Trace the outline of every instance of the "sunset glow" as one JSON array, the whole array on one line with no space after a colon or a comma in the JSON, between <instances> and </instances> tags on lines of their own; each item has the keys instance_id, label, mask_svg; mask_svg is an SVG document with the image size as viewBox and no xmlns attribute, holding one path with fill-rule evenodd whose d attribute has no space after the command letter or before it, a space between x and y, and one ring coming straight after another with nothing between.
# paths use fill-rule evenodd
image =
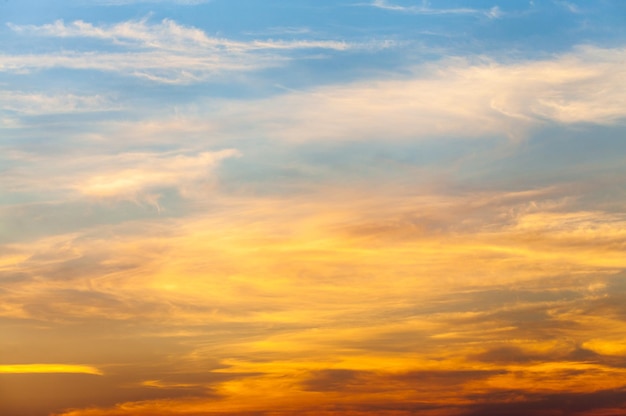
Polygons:
<instances>
[{"instance_id":1,"label":"sunset glow","mask_svg":"<svg viewBox=\"0 0 626 416\"><path fill-rule=\"evenodd\" d=\"M626 2L573 0L468 1L444 0L305 1L211 0L8 0L0 3L0 320L0 413L7 416L506 416L613 416L626 414Z\"/></svg>"}]
</instances>

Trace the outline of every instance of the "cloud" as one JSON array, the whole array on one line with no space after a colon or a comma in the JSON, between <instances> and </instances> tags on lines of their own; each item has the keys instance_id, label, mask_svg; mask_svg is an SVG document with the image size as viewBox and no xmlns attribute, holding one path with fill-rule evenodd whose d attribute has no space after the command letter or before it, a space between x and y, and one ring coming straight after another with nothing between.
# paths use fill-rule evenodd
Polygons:
<instances>
[{"instance_id":1,"label":"cloud","mask_svg":"<svg viewBox=\"0 0 626 416\"><path fill-rule=\"evenodd\" d=\"M195 203L214 182L219 163L240 153L233 149L215 152L184 149L193 142L243 144L241 137L263 137L258 143L280 152L281 140L421 141L525 133L540 126L587 123L610 125L622 123L618 61L623 51L590 48L538 62L448 60L415 69L410 76L388 80L370 80L289 93L250 102L233 100L181 110L184 116L152 118L126 122L105 122L75 137L103 144L104 152L60 146L68 152L50 158L44 151L10 153L14 165L3 174L2 184L16 193L21 188L40 193L52 188L67 197L90 201L126 201L157 204L160 196L174 190L193 207L185 217L114 219L109 223L72 224L56 236L4 245L0 259L4 318L32 322L27 331L36 339L36 325L58 328L116 321L116 331L82 341L81 354L102 354L113 336L143 358L127 366L140 369L148 357L174 373L181 367L203 369L215 379L183 388L180 382L141 372L142 391L110 393L118 407L67 410L66 414L163 414L206 414L210 411L241 412L307 408L319 415L339 408L380 413L412 409L450 415L505 390L520 392L516 398L563 389L587 395L591 386L608 389L621 387L623 358L619 307L624 291L611 290L611 276L624 268L624 216L599 206L583 207L579 200L591 184L570 185L554 182L531 188L520 178L512 190L467 189L436 178L438 168L400 170L398 183L382 178L337 181L335 177L313 184L292 180L297 192L275 192L233 180L236 189L214 188L210 206ZM17 203L23 219L34 225L51 223L50 209L30 210ZM577 101L577 111L544 111L546 99L565 107ZM157 337L161 350L150 356L140 339ZM597 85L611 86L615 97L588 95ZM156 144L170 151L131 150ZM187 393L200 396L205 388L210 398L180 398ZM416 380L428 380L428 390L416 385ZM272 163L293 163L279 155ZM93 214L114 217L119 210ZM441 403L461 403L452 411ZM78 217L94 206L81 205ZM145 389L165 392L148 397ZM481 167L490 160L479 152Z\"/></svg>"},{"instance_id":2,"label":"cloud","mask_svg":"<svg viewBox=\"0 0 626 416\"><path fill-rule=\"evenodd\" d=\"M504 414L514 416L525 416L531 414L543 414L548 415L569 413L584 416L609 415L618 414L622 411L625 404L624 395L626 391L622 388L615 389L599 389L595 391L586 393L545 393L531 394L510 388L502 394L502 400L494 402L493 398L487 393L483 398L485 403L472 406L466 411L460 414L464 416L498 416Z\"/></svg>"},{"instance_id":3,"label":"cloud","mask_svg":"<svg viewBox=\"0 0 626 416\"><path fill-rule=\"evenodd\" d=\"M0 270L0 413L10 415L134 416L163 415L426 415L499 414L618 413L623 406L626 367L625 320L626 219L621 202L623 155L620 139L625 119L624 48L578 47L569 52L533 60L502 56L451 57L346 82L289 91L251 82L234 92L229 85L174 88L95 76L88 89L134 87L115 95L59 91L91 81L82 78L48 86L47 79L8 75L0 96L3 119L15 118L1 147ZM295 56L353 51L356 44L331 41L250 40L221 39L169 19L151 23L146 19L107 24L59 21L48 25L11 25L12 36L34 47L4 53L5 73L52 68L90 69L173 83L195 83L214 75L282 65ZM499 8L488 10L448 9L446 16L498 17ZM118 95L129 100L122 113L92 114L118 106ZM379 0L378 7L405 14L413 11ZM33 81L32 91L18 91L23 81ZM213 95L229 93L245 98L218 99ZM52 71L47 75L65 79L67 71ZM78 47L61 53L49 47Z\"/></svg>"},{"instance_id":4,"label":"cloud","mask_svg":"<svg viewBox=\"0 0 626 416\"><path fill-rule=\"evenodd\" d=\"M573 52L542 61L502 62L486 58L445 60L414 68L411 76L382 79L369 79L341 85L324 86L302 91L294 91L261 100L211 102L212 115L188 118L194 126L209 128L215 137L238 137L263 134L266 139L293 142L325 140L351 141L426 140L440 138L477 138L510 137L516 139L526 138L531 131L549 124L571 124L590 123L604 125L621 124L626 117L622 103L626 98L626 88L621 81L625 71L621 63L626 54L625 49L602 49L582 47Z\"/></svg>"},{"instance_id":5,"label":"cloud","mask_svg":"<svg viewBox=\"0 0 626 416\"><path fill-rule=\"evenodd\" d=\"M585 342L582 346L586 349L590 350L602 355L615 356L626 356L626 343L622 339L616 338L618 339L593 339Z\"/></svg>"},{"instance_id":6,"label":"cloud","mask_svg":"<svg viewBox=\"0 0 626 416\"><path fill-rule=\"evenodd\" d=\"M490 18L497 18L501 16L501 13L497 5L489 10L484 10L468 8L454 8L442 9L432 8L424 1L421 6L403 6L391 3L387 0L374 0L368 5L381 9L405 13L427 15L452 15L456 14L465 15L484 15Z\"/></svg>"},{"instance_id":7,"label":"cloud","mask_svg":"<svg viewBox=\"0 0 626 416\"><path fill-rule=\"evenodd\" d=\"M623 102L626 98L626 88L622 80L626 73L622 63L626 55L624 48L603 49L583 45L570 52L539 61L517 61L484 57L452 58L413 67L410 75L367 79L339 85L320 86L305 90L281 92L267 98L240 100L199 99L192 104L177 106L175 115L160 113L157 119L139 113L134 121L111 121L85 126L90 137L100 141L114 136L120 140L111 144L140 141L144 144L180 144L180 137L202 140L210 139L212 143L232 143L246 137L256 137L273 142L389 142L415 142L462 139L490 140L509 137L516 141L522 141L544 128L588 125L621 126L626 118ZM187 64L171 59L164 62L157 53L153 57L154 68L148 70L145 65L134 68L132 56L127 62L109 62L113 71L125 67L130 71L147 70L143 75L181 81L180 75L189 80L196 79L193 69L197 62L190 64L191 71L182 76L176 69ZM24 108L28 99L17 97L12 104L8 95L5 105L16 108ZM96 56L85 64L98 66L97 60L103 56Z\"/></svg>"},{"instance_id":8,"label":"cloud","mask_svg":"<svg viewBox=\"0 0 626 416\"><path fill-rule=\"evenodd\" d=\"M129 153L110 159L110 166L115 166L115 170L98 174L90 172L88 177L74 185L77 191L87 196L102 198L120 198L127 199L146 198L150 193L159 189L173 187L177 188L183 196L197 195L203 192L198 186L202 184L210 185L210 172L221 160L240 155L236 150L230 149L217 152L205 152L192 156L188 156L180 154L168 155L135 154Z\"/></svg>"},{"instance_id":9,"label":"cloud","mask_svg":"<svg viewBox=\"0 0 626 416\"><path fill-rule=\"evenodd\" d=\"M102 375L103 373L95 367L81 365L65 364L15 364L11 365L0 365L0 374L23 374L44 373L48 374L53 373L66 373L83 374Z\"/></svg>"},{"instance_id":10,"label":"cloud","mask_svg":"<svg viewBox=\"0 0 626 416\"><path fill-rule=\"evenodd\" d=\"M0 55L0 71L22 73L53 68L82 69L91 69L144 78L157 82L170 83L190 83L204 80L212 76L234 71L248 71L280 65L291 59L289 52L296 50L326 50L345 51L353 49L388 48L390 43L351 44L342 41L328 40L255 40L245 42L207 36L201 29L182 25L168 18L154 24L144 20L130 21L109 25L98 26L79 20L67 24L61 20L40 26L7 24L13 31L22 35L61 38L96 39L112 43L123 50L119 52L103 52L96 49L86 52L71 51L31 54Z\"/></svg>"},{"instance_id":11,"label":"cloud","mask_svg":"<svg viewBox=\"0 0 626 416\"><path fill-rule=\"evenodd\" d=\"M623 104L626 99L626 88L622 82L625 72L622 62L626 54L624 48L602 49L581 46L573 52L538 61L499 61L484 57L469 59L449 59L414 68L410 76L359 81L348 84L318 87L310 90L297 91L249 102L227 102L219 110L220 116L214 125L224 133L243 136L251 134L244 126L254 126L254 135L262 131L266 138L297 142L324 140L348 141L423 140L438 138L477 138L510 137L520 141L537 129L551 125L573 125L587 123L602 125L621 124L626 117Z\"/></svg>"},{"instance_id":12,"label":"cloud","mask_svg":"<svg viewBox=\"0 0 626 416\"><path fill-rule=\"evenodd\" d=\"M50 326L70 331L81 323L103 334L97 337L79 330L69 342L81 346L80 351L60 351L65 354L105 354L109 361L119 362L118 354L126 358L129 373L140 374L141 390L129 395L126 388L110 394L117 406L66 410L67 415L209 414L213 412L240 414L269 411L330 412L339 408L373 412L420 408L449 414L451 402L468 411L504 391L517 391L516 402L523 403L528 395L547 395L563 390L583 395L598 389L616 389L623 385L624 373L615 355L579 355L581 347L599 349L624 329L619 316L600 307L609 299L619 306L625 292L611 286L611 273L624 268L622 232L614 232L611 244L598 244L599 237L608 232L597 224L619 221L606 227L623 230L620 218L604 212L570 214L578 209L573 202L549 203L561 199L557 187L521 192L454 195L420 193L409 198L406 191L368 187L361 192L337 184L334 190L325 185L317 194L273 196L221 195L209 209L184 218L128 222L115 226L97 226L68 235L11 245L2 267L4 316L29 322L33 338ZM189 368L206 372L206 379L183 386ZM147 399L146 390L169 390L171 399ZM161 375L146 373L146 362L158 362ZM559 238L564 234L577 242L571 245ZM540 219L532 216L543 211L550 216ZM196 398L180 397L189 390ZM111 344L118 346L113 360ZM5 279L20 272L20 279Z\"/></svg>"},{"instance_id":13,"label":"cloud","mask_svg":"<svg viewBox=\"0 0 626 416\"><path fill-rule=\"evenodd\" d=\"M48 180L45 185L45 189L56 194L56 198L62 197L71 198L71 194L89 198L132 201L138 203L147 203L157 206L161 191L175 189L182 198L194 198L206 196L215 185L214 171L220 162L228 158L241 156L235 148L211 152L172 152L154 153L126 152L115 155L85 156L78 158L57 158L55 163L47 166L45 170ZM26 186L31 192L37 188L37 173L25 171L20 166L7 171L3 181L6 188L18 192L21 186ZM38 163L42 157L26 158L30 163ZM19 159L25 160L18 155Z\"/></svg>"},{"instance_id":14,"label":"cloud","mask_svg":"<svg viewBox=\"0 0 626 416\"><path fill-rule=\"evenodd\" d=\"M138 374L120 376L120 374L106 374L102 376L96 376L89 374L55 373L50 374L40 373L28 374L0 374L0 412L5 415L20 416L48 416L52 414L65 413L68 409L91 408L104 408L120 403L138 399L152 401L163 399L173 400L196 395L208 398L212 396L209 387L198 388L168 387L158 388L142 385L134 379ZM119 371L120 366L117 366L115 373Z\"/></svg>"},{"instance_id":15,"label":"cloud","mask_svg":"<svg viewBox=\"0 0 626 416\"><path fill-rule=\"evenodd\" d=\"M554 3L564 8L570 12L576 14L580 14L581 12L580 8L575 4L571 2L563 0L554 0Z\"/></svg>"},{"instance_id":16,"label":"cloud","mask_svg":"<svg viewBox=\"0 0 626 416\"><path fill-rule=\"evenodd\" d=\"M576 392L530 391L511 386L507 388L488 390L475 385L507 372L483 370L418 371L401 373L356 371L341 369L330 369L307 372L300 379L304 391L295 389L290 392L291 398L281 394L281 390L295 381L284 374L279 379L267 380L276 390L266 389L257 384L253 377L237 386L243 389L237 392L247 395L248 400L234 403L222 396L217 399L206 399L202 398L135 402L120 404L112 408L76 410L62 414L68 416L131 415L145 415L154 413L187 415L212 414L250 415L272 411L278 411L310 415L316 414L329 415L346 414L365 415L373 413L385 415L407 414L417 412L428 415L529 414L551 414L567 408L585 415L603 414L604 410L620 409L623 403L623 387ZM261 388L260 394L254 394L252 387ZM235 389L236 383L229 386Z\"/></svg>"},{"instance_id":17,"label":"cloud","mask_svg":"<svg viewBox=\"0 0 626 416\"><path fill-rule=\"evenodd\" d=\"M214 0L91 0L91 3L100 4L110 6L115 6L135 4L142 3L172 3L178 5L184 5L191 6L195 5L206 4L211 2Z\"/></svg>"},{"instance_id":18,"label":"cloud","mask_svg":"<svg viewBox=\"0 0 626 416\"><path fill-rule=\"evenodd\" d=\"M212 131L218 130L221 135L240 136L262 132L266 138L294 141L323 140L419 139L438 137L482 137L507 136L519 139L547 123L571 124L590 123L608 125L620 123L625 117L623 102L626 98L626 89L621 81L624 76L623 60L626 53L623 48L604 49L581 45L570 52L537 61L517 61L477 56L468 58L450 58L413 67L410 75L369 79L341 85L325 86L249 101L210 101L211 113L187 117L199 128L210 125ZM51 36L76 36L98 38L117 43L126 48L140 48L135 52L69 52L35 55L3 55L0 59L5 71L23 71L61 67L73 69L91 69L119 73L165 83L193 83L205 80L209 77L281 64L291 59L287 52L296 48L326 48L342 50L354 45L331 41L258 41L242 42L211 38L200 30L165 20L155 25L141 20L106 26L97 26L79 21L69 24L61 22L40 26L14 26L14 30ZM50 109L60 99L70 109L88 101L90 97L68 96L63 98L32 97ZM5 94L8 108L25 108L28 96ZM152 122L164 124L163 119Z\"/></svg>"},{"instance_id":19,"label":"cloud","mask_svg":"<svg viewBox=\"0 0 626 416\"><path fill-rule=\"evenodd\" d=\"M76 113L88 112L117 110L119 107L112 103L111 99L102 95L93 95L89 96L85 95L63 94L45 94L0 90L0 103L4 111L10 111L25 115Z\"/></svg>"},{"instance_id":20,"label":"cloud","mask_svg":"<svg viewBox=\"0 0 626 416\"><path fill-rule=\"evenodd\" d=\"M7 246L7 259L2 261L2 278L16 290L4 296L8 313L40 318L83 315L142 316L137 290L141 291L147 317L163 312L159 304L197 305L199 317L218 309L225 319L295 325L323 304L325 313L308 319L306 324L321 325L344 314L344 319L362 324L372 319L371 298L388 313L405 304L408 293L417 298L462 284L476 291L502 285L527 285L539 278L543 283L579 291L585 296L601 297L609 291L603 288L608 275L626 267L621 248L625 239L623 219L601 211L579 214L586 221L572 221L574 207L537 203L537 192L518 199L486 195L481 198L426 195L409 198L404 193L371 195L341 188L333 196L326 187L323 192L294 197L254 198L218 193L211 205L210 215L201 210L189 218L156 219L97 226L67 234ZM488 306L496 315L480 314L456 321L467 329L481 319L519 320L522 312L552 326L557 317L566 322L567 316L524 309L519 314L503 301L495 305L493 299L511 300L526 296L531 304L538 302L528 293L483 292L490 300L470 298L463 308L479 302ZM100 197L127 198L158 185L152 182L133 182L133 187L117 185L116 177L136 177L131 171L96 183L113 183L112 188L86 187ZM346 343L356 335L319 331L315 341L287 338L269 348L315 345L320 342ZM205 170L204 160L180 158L185 169L166 171L182 183L196 180L197 170ZM546 282L546 276L563 276L573 272L594 277L568 286L561 280ZM436 330L440 339L478 336L474 329L467 331ZM548 306L568 294L554 291L553 298L538 298ZM306 290L309 300L294 299L290 294ZM37 307L37 299L46 299L48 310ZM102 235L121 233L115 243ZM351 300L346 300L345 288L350 286ZM493 335L484 328L478 330L488 337ZM593 291L586 290L591 283L598 283ZM537 219L542 209L551 212ZM181 310L181 316L197 319ZM388 323L378 331L392 328ZM163 161L167 168L174 160ZM21 310L17 305L33 305ZM416 251L420 256L407 256ZM360 282L368 282L361 290ZM552 195L542 196L549 201Z\"/></svg>"},{"instance_id":21,"label":"cloud","mask_svg":"<svg viewBox=\"0 0 626 416\"><path fill-rule=\"evenodd\" d=\"M162 51L148 51L141 53L129 53L67 52L32 55L0 55L0 70L7 72L27 73L34 70L45 70L55 68L63 68L77 70L94 70L118 73L123 75L141 78L151 81L168 84L182 84L198 82L214 76L218 76L228 71L249 71L276 65L282 60L278 57L258 56L247 56L227 54L205 53L200 54L180 53L169 53Z\"/></svg>"},{"instance_id":22,"label":"cloud","mask_svg":"<svg viewBox=\"0 0 626 416\"><path fill-rule=\"evenodd\" d=\"M10 28L20 34L57 37L97 38L128 46L133 46L151 49L170 50L179 51L184 48L197 48L205 51L222 49L232 53L259 50L269 50L276 49L281 50L314 48L325 49L345 50L352 46L344 42L299 40L288 41L278 40L255 40L247 42L236 41L223 38L215 38L209 37L200 29L181 25L170 19L165 19L156 24L150 24L146 19L138 21L128 21L106 26L97 26L80 20L67 24L60 20L40 26L27 25L23 26L9 24Z\"/></svg>"}]
</instances>

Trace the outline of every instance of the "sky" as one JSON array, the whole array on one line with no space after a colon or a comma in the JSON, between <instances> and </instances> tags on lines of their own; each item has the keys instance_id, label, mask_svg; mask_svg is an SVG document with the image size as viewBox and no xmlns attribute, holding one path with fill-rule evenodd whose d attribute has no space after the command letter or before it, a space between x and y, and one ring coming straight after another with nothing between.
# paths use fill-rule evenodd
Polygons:
<instances>
[{"instance_id":1,"label":"sky","mask_svg":"<svg viewBox=\"0 0 626 416\"><path fill-rule=\"evenodd\" d=\"M411 416L605 416L626 414L626 6L622 0L57 0L0 0L0 414L15 416Z\"/></svg>"}]
</instances>

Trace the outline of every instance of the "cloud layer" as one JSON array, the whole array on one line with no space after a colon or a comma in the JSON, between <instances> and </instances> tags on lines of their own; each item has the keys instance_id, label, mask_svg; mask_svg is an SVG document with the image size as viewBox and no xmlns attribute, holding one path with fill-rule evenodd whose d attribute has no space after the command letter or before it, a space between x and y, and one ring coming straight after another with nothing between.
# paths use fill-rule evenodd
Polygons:
<instances>
[{"instance_id":1,"label":"cloud layer","mask_svg":"<svg viewBox=\"0 0 626 416\"><path fill-rule=\"evenodd\" d=\"M626 167L623 10L608 4L496 2L482 8L403 1L282 3L237 2L125 1L51 5L39 15L10 2L1 6L6 47L0 58L0 380L0 413L14 416L283 415L547 415L604 416L625 410L626 326L626 217L624 213Z\"/></svg>"},{"instance_id":2,"label":"cloud layer","mask_svg":"<svg viewBox=\"0 0 626 416\"><path fill-rule=\"evenodd\" d=\"M283 64L291 58L283 53L296 50L342 51L385 47L385 43L355 44L332 40L260 40L242 41L211 37L198 28L181 25L170 19L164 19L158 23L150 23L145 19L104 26L98 26L79 20L67 24L61 20L39 26L7 24L9 28L18 35L63 38L91 39L109 42L119 50L114 52L78 51L67 51L31 54L0 55L0 71L23 73L28 71L61 68L79 70L96 70L143 78L156 82L173 83L196 83L211 77L234 71L239 72L252 71Z\"/></svg>"}]
</instances>

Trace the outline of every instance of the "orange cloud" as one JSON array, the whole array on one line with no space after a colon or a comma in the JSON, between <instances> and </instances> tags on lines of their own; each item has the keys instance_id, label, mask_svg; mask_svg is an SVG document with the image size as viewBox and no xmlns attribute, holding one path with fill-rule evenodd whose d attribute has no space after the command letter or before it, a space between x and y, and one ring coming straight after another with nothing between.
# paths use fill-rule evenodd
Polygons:
<instances>
[{"instance_id":1,"label":"orange cloud","mask_svg":"<svg viewBox=\"0 0 626 416\"><path fill-rule=\"evenodd\" d=\"M626 297L619 285L619 270L626 265L619 247L624 238L622 216L610 213L584 211L566 203L551 204L555 190L546 189L519 193L496 193L466 196L430 194L407 197L389 189L378 194L329 192L276 198L216 197L212 211L182 218L124 224L125 233L95 227L87 232L13 245L1 271L26 277L12 283L5 297L5 317L35 320L60 328L106 319L122 340L114 356L105 342L94 344L75 336L80 353L114 357L103 361L119 385L109 395L123 397L118 406L68 410L65 415L231 414L242 415L260 412L339 414L349 412L461 414L484 402L527 403L526 397L569 393L583 395L622 389L620 311L616 305ZM130 385L179 397L148 396L143 389L134 400L121 393ZM207 376L194 382L184 381L200 371ZM144 355L156 364L146 365L139 357Z\"/></svg>"}]
</instances>

